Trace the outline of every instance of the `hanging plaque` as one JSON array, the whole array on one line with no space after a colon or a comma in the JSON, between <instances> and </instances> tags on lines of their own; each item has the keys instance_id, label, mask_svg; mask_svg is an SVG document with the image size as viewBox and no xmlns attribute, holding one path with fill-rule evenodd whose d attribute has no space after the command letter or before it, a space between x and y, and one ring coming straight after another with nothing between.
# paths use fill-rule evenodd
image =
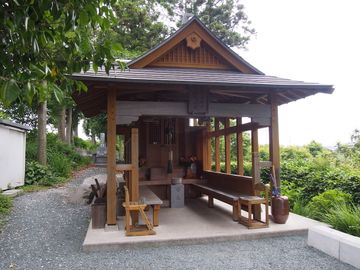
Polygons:
<instances>
[{"instance_id":1,"label":"hanging plaque","mask_svg":"<svg viewBox=\"0 0 360 270\"><path fill-rule=\"evenodd\" d=\"M203 115L208 113L208 91L205 89L190 89L189 92L188 109L188 113L192 115Z\"/></svg>"}]
</instances>

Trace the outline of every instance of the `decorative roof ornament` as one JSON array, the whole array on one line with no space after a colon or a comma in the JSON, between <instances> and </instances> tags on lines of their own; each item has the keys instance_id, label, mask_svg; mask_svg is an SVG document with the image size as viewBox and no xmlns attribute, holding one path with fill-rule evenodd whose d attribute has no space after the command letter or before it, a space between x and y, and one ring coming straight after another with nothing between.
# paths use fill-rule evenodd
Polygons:
<instances>
[{"instance_id":1,"label":"decorative roof ornament","mask_svg":"<svg viewBox=\"0 0 360 270\"><path fill-rule=\"evenodd\" d=\"M202 39L201 38L201 37L194 32L192 33L188 36L186 38L188 48L189 47L194 50L198 48L200 48L200 44Z\"/></svg>"}]
</instances>

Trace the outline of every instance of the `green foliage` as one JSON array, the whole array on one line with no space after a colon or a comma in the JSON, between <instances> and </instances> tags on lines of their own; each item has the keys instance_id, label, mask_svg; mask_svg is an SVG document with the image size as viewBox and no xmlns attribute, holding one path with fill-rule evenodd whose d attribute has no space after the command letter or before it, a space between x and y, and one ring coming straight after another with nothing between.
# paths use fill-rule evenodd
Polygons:
<instances>
[{"instance_id":1,"label":"green foliage","mask_svg":"<svg viewBox=\"0 0 360 270\"><path fill-rule=\"evenodd\" d=\"M131 59L136 57L155 46L165 39L169 32L167 25L159 21L160 11L161 11L155 1L151 0L124 0L122 1L118 1L112 6L116 19L116 23L107 31L102 31L97 33L98 39L98 43L104 43L109 42L113 46L117 44L121 44L120 50L117 50L118 54L116 56L123 59Z\"/></svg>"},{"instance_id":2,"label":"green foliage","mask_svg":"<svg viewBox=\"0 0 360 270\"><path fill-rule=\"evenodd\" d=\"M60 141L56 134L47 134L47 140L48 142L47 147L48 165L46 166L40 165L36 160L37 145L36 140L36 134L30 133L27 140L26 153L26 159L27 161L26 166L25 183L28 185L39 185L52 186L60 183L70 176L72 170L92 162L89 158L83 157L76 151L75 147L72 146Z\"/></svg>"},{"instance_id":3,"label":"green foliage","mask_svg":"<svg viewBox=\"0 0 360 270\"><path fill-rule=\"evenodd\" d=\"M31 162L26 162L25 179L25 184L28 185L38 184L53 178L54 177L52 173L49 169L48 167L42 165L35 161L29 161Z\"/></svg>"},{"instance_id":4,"label":"green foliage","mask_svg":"<svg viewBox=\"0 0 360 270\"><path fill-rule=\"evenodd\" d=\"M296 199L295 201L292 201L292 211L293 213L307 217L311 217L312 219L312 210L305 202L300 199Z\"/></svg>"},{"instance_id":5,"label":"green foliage","mask_svg":"<svg viewBox=\"0 0 360 270\"><path fill-rule=\"evenodd\" d=\"M84 131L86 135L91 137L94 142L96 138L100 138L100 133L104 133L106 130L106 125L107 117L105 113L103 113L91 118L86 118L83 125Z\"/></svg>"},{"instance_id":6,"label":"green foliage","mask_svg":"<svg viewBox=\"0 0 360 270\"><path fill-rule=\"evenodd\" d=\"M12 206L12 198L9 197L2 194L0 194L0 215L8 214Z\"/></svg>"},{"instance_id":7,"label":"green foliage","mask_svg":"<svg viewBox=\"0 0 360 270\"><path fill-rule=\"evenodd\" d=\"M333 228L352 235L360 237L360 205L344 204L338 204L333 207L325 216L324 221L333 226Z\"/></svg>"},{"instance_id":8,"label":"green foliage","mask_svg":"<svg viewBox=\"0 0 360 270\"><path fill-rule=\"evenodd\" d=\"M84 85L69 79L66 75L85 69L89 69L91 59L98 66L103 65L107 71L111 68L113 58L111 49L104 44L92 47L92 30L99 28L106 31L113 17L113 12L110 7L114 0L44 0L40 1L3 1L0 5L0 30L1 34L0 45L0 56L2 67L0 71L0 102L7 105L19 99L31 105L33 101L45 101L50 95L59 99L66 88L84 89Z\"/></svg>"},{"instance_id":9,"label":"green foliage","mask_svg":"<svg viewBox=\"0 0 360 270\"><path fill-rule=\"evenodd\" d=\"M74 137L74 145L75 147L84 149L90 151L95 151L97 149L98 145L93 143L92 142L88 140L84 140L78 137Z\"/></svg>"},{"instance_id":10,"label":"green foliage","mask_svg":"<svg viewBox=\"0 0 360 270\"><path fill-rule=\"evenodd\" d=\"M182 24L182 17L186 14L191 14L196 16L217 36L226 44L231 47L245 47L250 38L251 35L255 34L255 30L251 27L251 23L244 11L244 6L237 1L229 0L220 0L216 1L210 0L204 0L184 1L174 0L166 1L158 0L167 11L170 18L171 19L178 22L178 26Z\"/></svg>"},{"instance_id":11,"label":"green foliage","mask_svg":"<svg viewBox=\"0 0 360 270\"><path fill-rule=\"evenodd\" d=\"M348 194L338 190L328 190L312 198L307 207L310 209L312 217L318 220L323 220L324 214L325 213L329 212L334 206L335 205L345 204L350 203L352 199L350 194Z\"/></svg>"}]
</instances>

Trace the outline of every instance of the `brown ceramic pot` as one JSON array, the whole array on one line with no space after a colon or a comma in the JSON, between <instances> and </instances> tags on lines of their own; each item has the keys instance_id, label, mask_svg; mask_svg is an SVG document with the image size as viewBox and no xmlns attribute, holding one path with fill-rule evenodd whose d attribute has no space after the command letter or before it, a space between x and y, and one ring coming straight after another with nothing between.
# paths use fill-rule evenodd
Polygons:
<instances>
[{"instance_id":1,"label":"brown ceramic pot","mask_svg":"<svg viewBox=\"0 0 360 270\"><path fill-rule=\"evenodd\" d=\"M272 201L271 208L272 216L275 223L284 224L285 224L288 218L289 214L289 204L288 197L284 196L280 196L278 197L272 197Z\"/></svg>"}]
</instances>

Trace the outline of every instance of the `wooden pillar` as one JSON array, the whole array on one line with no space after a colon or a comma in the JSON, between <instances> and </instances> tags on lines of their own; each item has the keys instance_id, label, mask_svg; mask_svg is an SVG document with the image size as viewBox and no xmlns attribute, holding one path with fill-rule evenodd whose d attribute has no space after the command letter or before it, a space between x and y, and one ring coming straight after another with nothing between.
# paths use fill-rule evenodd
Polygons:
<instances>
[{"instance_id":1,"label":"wooden pillar","mask_svg":"<svg viewBox=\"0 0 360 270\"><path fill-rule=\"evenodd\" d=\"M139 201L139 169L138 165L139 151L139 146L138 129L136 128L132 128L131 131L131 161L132 169L130 173L129 185L129 189L130 201ZM131 216L132 222L133 224L137 224L139 220L139 213L136 211L132 211Z\"/></svg>"},{"instance_id":2,"label":"wooden pillar","mask_svg":"<svg viewBox=\"0 0 360 270\"><path fill-rule=\"evenodd\" d=\"M256 184L260 182L260 175L259 156L259 152L258 135L258 131L259 130L255 129L251 131L251 138L252 156L252 176L254 179L254 184Z\"/></svg>"},{"instance_id":3,"label":"wooden pillar","mask_svg":"<svg viewBox=\"0 0 360 270\"><path fill-rule=\"evenodd\" d=\"M258 134L258 130L254 128L251 132L251 138L252 158L252 175L254 183L253 182L254 186L261 181L260 178L260 166L259 153ZM255 206L254 205L253 210L254 219L260 220L261 218L261 209L259 206ZM253 195L259 195L258 191Z\"/></svg>"},{"instance_id":4,"label":"wooden pillar","mask_svg":"<svg viewBox=\"0 0 360 270\"><path fill-rule=\"evenodd\" d=\"M212 137L206 136L207 158L207 170L211 170L212 166L212 159L211 142L211 138ZM209 122L207 125L207 132L211 132L211 125Z\"/></svg>"},{"instance_id":5,"label":"wooden pillar","mask_svg":"<svg viewBox=\"0 0 360 270\"><path fill-rule=\"evenodd\" d=\"M279 134L278 113L278 107L276 98L276 94L271 94L269 98L270 98L271 106L271 125L269 129L269 141L270 139L269 145L270 159L275 168L276 179L277 181L277 186L280 187L280 153Z\"/></svg>"},{"instance_id":6,"label":"wooden pillar","mask_svg":"<svg viewBox=\"0 0 360 270\"><path fill-rule=\"evenodd\" d=\"M215 138L215 170L216 172L220 172L220 138L221 137L217 136ZM219 129L219 119L217 118L215 118L215 131L218 131Z\"/></svg>"},{"instance_id":7,"label":"wooden pillar","mask_svg":"<svg viewBox=\"0 0 360 270\"><path fill-rule=\"evenodd\" d=\"M202 130L202 154L203 166L203 170L211 170L211 139L207 134L209 131L209 127L206 127L208 128Z\"/></svg>"},{"instance_id":8,"label":"wooden pillar","mask_svg":"<svg viewBox=\"0 0 360 270\"><path fill-rule=\"evenodd\" d=\"M238 132L240 133L237 133L237 173L240 175L244 175L244 167L243 148L243 136L242 132ZM237 118L237 126L241 126L242 125L242 121L241 117L239 118Z\"/></svg>"},{"instance_id":9,"label":"wooden pillar","mask_svg":"<svg viewBox=\"0 0 360 270\"><path fill-rule=\"evenodd\" d=\"M107 94L107 225L116 225L116 171L116 90L109 90Z\"/></svg>"},{"instance_id":10,"label":"wooden pillar","mask_svg":"<svg viewBox=\"0 0 360 270\"><path fill-rule=\"evenodd\" d=\"M228 174L232 173L231 172L231 153L230 149L231 145L231 136L232 135L228 134L226 135L225 136L225 172ZM229 118L226 118L225 121L225 129L229 128L230 126L230 122Z\"/></svg>"},{"instance_id":11,"label":"wooden pillar","mask_svg":"<svg viewBox=\"0 0 360 270\"><path fill-rule=\"evenodd\" d=\"M133 201L138 201L139 199L139 167L138 169L139 146L138 129L136 128L132 128L131 131L131 160L132 168L131 172L130 193L130 200Z\"/></svg>"}]
</instances>

